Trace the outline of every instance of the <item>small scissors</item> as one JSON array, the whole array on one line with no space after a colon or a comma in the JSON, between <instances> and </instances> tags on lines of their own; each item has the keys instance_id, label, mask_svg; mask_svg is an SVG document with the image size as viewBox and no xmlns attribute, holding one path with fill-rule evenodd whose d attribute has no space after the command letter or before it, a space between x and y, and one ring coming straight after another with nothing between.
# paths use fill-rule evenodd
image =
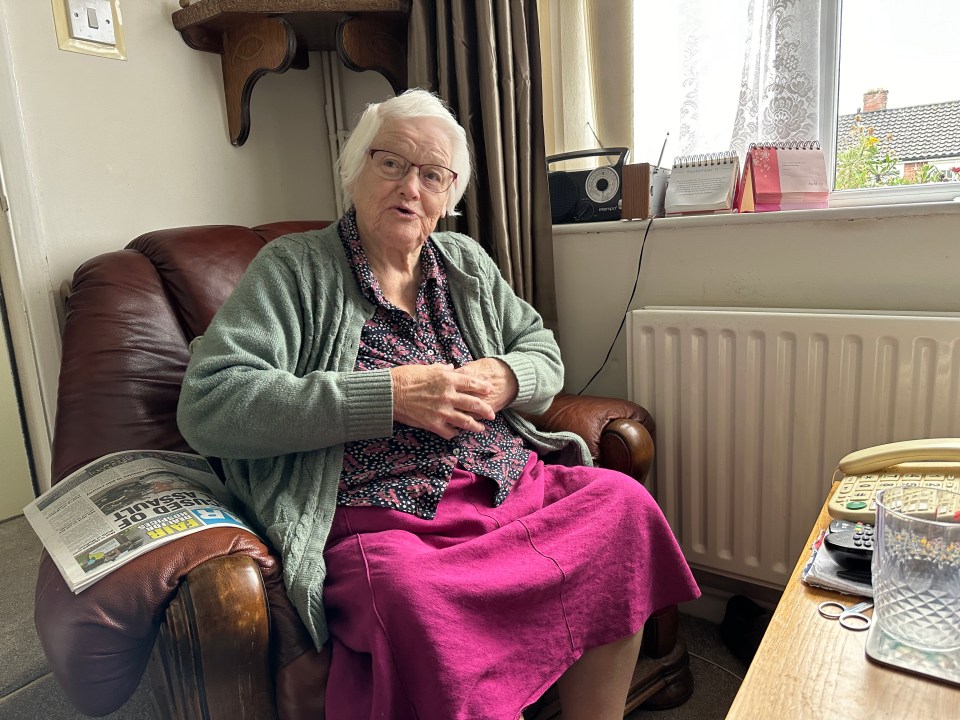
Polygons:
<instances>
[{"instance_id":1,"label":"small scissors","mask_svg":"<svg viewBox=\"0 0 960 720\"><path fill-rule=\"evenodd\" d=\"M837 601L823 601L818 606L818 611L820 615L831 620L836 619L843 628L853 631L860 631L868 629L871 624L871 619L862 613L873 607L873 602L868 600L848 607Z\"/></svg>"}]
</instances>

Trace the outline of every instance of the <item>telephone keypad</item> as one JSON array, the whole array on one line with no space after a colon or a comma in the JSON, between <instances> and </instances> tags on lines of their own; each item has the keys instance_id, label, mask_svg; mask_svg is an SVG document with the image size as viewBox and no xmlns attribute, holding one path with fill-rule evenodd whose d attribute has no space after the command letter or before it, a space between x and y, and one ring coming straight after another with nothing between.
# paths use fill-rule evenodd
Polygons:
<instances>
[{"instance_id":1,"label":"telephone keypad","mask_svg":"<svg viewBox=\"0 0 960 720\"><path fill-rule=\"evenodd\" d=\"M848 520L852 522L874 524L876 515L876 494L883 489L900 486L908 486L935 489L945 489L960 493L960 477L954 474L932 469L928 472L919 472L912 469L901 473L885 472L860 475L843 476L828 505L828 514L833 518Z\"/></svg>"}]
</instances>

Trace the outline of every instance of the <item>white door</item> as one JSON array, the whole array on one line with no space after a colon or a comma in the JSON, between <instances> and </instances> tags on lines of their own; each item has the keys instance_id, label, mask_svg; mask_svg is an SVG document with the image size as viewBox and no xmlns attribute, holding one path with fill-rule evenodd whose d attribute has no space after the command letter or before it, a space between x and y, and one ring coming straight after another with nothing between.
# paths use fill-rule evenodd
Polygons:
<instances>
[{"instance_id":1,"label":"white door","mask_svg":"<svg viewBox=\"0 0 960 720\"><path fill-rule=\"evenodd\" d=\"M0 376L0 462L3 468L0 474L0 521L22 513L22 508L35 497L19 409L14 376L12 368L7 340L6 319L0 314Z\"/></svg>"}]
</instances>

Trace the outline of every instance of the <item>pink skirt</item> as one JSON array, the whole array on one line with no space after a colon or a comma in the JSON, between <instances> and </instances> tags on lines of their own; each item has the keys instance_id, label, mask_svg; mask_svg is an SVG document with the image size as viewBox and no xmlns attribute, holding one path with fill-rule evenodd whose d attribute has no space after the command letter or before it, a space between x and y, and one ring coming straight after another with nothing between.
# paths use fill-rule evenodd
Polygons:
<instances>
[{"instance_id":1,"label":"pink skirt","mask_svg":"<svg viewBox=\"0 0 960 720\"><path fill-rule=\"evenodd\" d=\"M384 508L338 507L325 554L327 569L324 600L332 641L332 658L326 698L328 720L441 720L514 719L549 688L586 650L635 634L655 610L699 597L699 591L669 527L655 501L637 481L618 472L596 468L545 465L532 454L523 474L501 507L493 507L494 482L456 468L433 521Z\"/></svg>"}]
</instances>

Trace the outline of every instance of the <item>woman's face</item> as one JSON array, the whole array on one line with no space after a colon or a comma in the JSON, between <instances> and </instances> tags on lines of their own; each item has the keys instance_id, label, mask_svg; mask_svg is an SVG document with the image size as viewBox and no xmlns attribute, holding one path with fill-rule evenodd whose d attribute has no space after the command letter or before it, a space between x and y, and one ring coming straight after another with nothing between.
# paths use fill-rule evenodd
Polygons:
<instances>
[{"instance_id":1,"label":"woman's face","mask_svg":"<svg viewBox=\"0 0 960 720\"><path fill-rule=\"evenodd\" d=\"M438 194L422 188L417 169L411 167L405 176L398 180L387 180L375 174L368 154L352 193L360 236L364 243L374 243L399 249L414 250L423 244L435 228L438 221L445 213L449 189ZM432 118L415 118L386 123L373 142L370 148L390 151L415 164L435 164L450 168L451 151L448 139L439 120Z\"/></svg>"}]
</instances>

